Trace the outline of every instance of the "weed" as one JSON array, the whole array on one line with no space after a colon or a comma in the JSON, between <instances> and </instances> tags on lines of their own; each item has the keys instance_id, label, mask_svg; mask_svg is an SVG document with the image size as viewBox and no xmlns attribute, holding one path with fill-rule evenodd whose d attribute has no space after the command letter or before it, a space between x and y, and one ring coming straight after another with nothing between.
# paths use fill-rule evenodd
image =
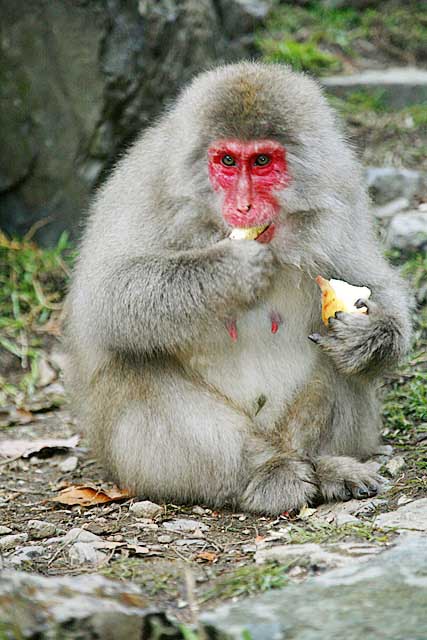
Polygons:
<instances>
[{"instance_id":1,"label":"weed","mask_svg":"<svg viewBox=\"0 0 427 640\"><path fill-rule=\"evenodd\" d=\"M67 233L62 234L54 248L42 249L32 242L27 240L10 239L0 231L0 347L19 358L24 375L19 385L20 389L29 393L33 393L38 371L37 366L42 344L41 336L50 320L61 311L66 280L69 273L72 258ZM17 395L18 389L0 378L0 404L6 400L9 395Z\"/></svg>"},{"instance_id":2,"label":"weed","mask_svg":"<svg viewBox=\"0 0 427 640\"><path fill-rule=\"evenodd\" d=\"M338 70L340 67L339 61L332 55L319 49L317 45L312 42L307 42L301 43L291 39L277 40L271 38L260 41L260 47L266 60L270 62L280 62L288 64L296 71L306 71L319 75L323 73Z\"/></svg>"}]
</instances>

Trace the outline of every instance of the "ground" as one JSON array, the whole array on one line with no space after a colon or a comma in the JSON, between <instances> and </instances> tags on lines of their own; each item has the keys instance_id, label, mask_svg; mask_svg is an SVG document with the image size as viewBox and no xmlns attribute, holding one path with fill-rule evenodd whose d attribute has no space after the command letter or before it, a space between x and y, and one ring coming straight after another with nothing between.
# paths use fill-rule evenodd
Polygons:
<instances>
[{"instance_id":1,"label":"ground","mask_svg":"<svg viewBox=\"0 0 427 640\"><path fill-rule=\"evenodd\" d=\"M66 505L51 500L66 486L89 485L99 489L111 489L83 437L75 447L61 452L53 447L27 457L0 458L0 552L8 565L21 547L39 547L39 554L13 566L45 575L77 574L96 571L117 579L131 579L140 585L149 602L172 612L179 620L192 622L199 608L211 608L219 602L284 586L319 569L309 564L296 572L294 562L256 564L255 553L271 540L300 543L363 540L384 547L393 539L393 531L383 531L374 524L376 515L427 494L427 254L401 255L395 252L389 256L409 282L414 293L414 345L410 356L398 372L384 380L384 439L405 462L392 478L383 466L383 471L389 482L378 501L360 501L367 509L344 524L319 518L311 511L271 518L208 509L203 505L189 508L163 504L152 520L139 516L130 508L137 500L127 497L89 507ZM15 241L0 234L0 447L8 440L67 438L80 432L70 415L62 384L60 332L62 301L74 253L64 235L54 249L43 250L32 244L30 237ZM309 8L288 8L275 14L265 32L259 35L259 44L267 58L283 59L292 54L295 67L327 73L410 62L422 64L426 57L425 46L426 21L418 2L408 3L409 10L403 17L397 2L387 2L388 11L369 10L360 17L343 10L325 18ZM424 108L417 104L397 112L383 103L381 98L359 94L346 101L332 99L345 119L347 129L364 164L427 168L427 121ZM98 565L77 561L63 535L77 526L98 536L102 543ZM54 524L42 538L28 524L31 519ZM6 545L4 536L28 533L28 539L16 538ZM292 37L282 46L284 22ZM397 30L400 19L405 25Z\"/></svg>"}]
</instances>

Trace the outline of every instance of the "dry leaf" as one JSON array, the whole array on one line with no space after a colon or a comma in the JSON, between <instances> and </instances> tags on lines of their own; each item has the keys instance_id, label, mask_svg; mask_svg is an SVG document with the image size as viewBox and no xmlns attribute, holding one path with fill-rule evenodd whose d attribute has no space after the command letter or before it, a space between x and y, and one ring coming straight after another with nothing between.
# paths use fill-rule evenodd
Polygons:
<instances>
[{"instance_id":1,"label":"dry leaf","mask_svg":"<svg viewBox=\"0 0 427 640\"><path fill-rule=\"evenodd\" d=\"M199 552L196 556L196 560L212 563L216 562L218 559L218 557L216 553L207 551L201 551L203 552Z\"/></svg>"},{"instance_id":2,"label":"dry leaf","mask_svg":"<svg viewBox=\"0 0 427 640\"><path fill-rule=\"evenodd\" d=\"M300 519L306 519L316 512L316 508L310 508L306 505L304 505L301 509L297 516Z\"/></svg>"},{"instance_id":3,"label":"dry leaf","mask_svg":"<svg viewBox=\"0 0 427 640\"><path fill-rule=\"evenodd\" d=\"M134 553L139 554L146 554L150 553L150 549L148 547L142 546L135 544L129 544L128 543L127 548L133 551Z\"/></svg>"},{"instance_id":4,"label":"dry leaf","mask_svg":"<svg viewBox=\"0 0 427 640\"><path fill-rule=\"evenodd\" d=\"M73 505L79 505L85 507L122 500L132 496L127 489L121 490L115 486L111 489L107 490L89 485L72 485L60 491L57 496L50 498L51 501L58 502L62 504Z\"/></svg>"},{"instance_id":5,"label":"dry leaf","mask_svg":"<svg viewBox=\"0 0 427 640\"><path fill-rule=\"evenodd\" d=\"M43 453L47 453L51 450L52 453L56 453L59 449L71 449L77 446L77 445L81 436L75 435L67 439L50 439L28 440L6 440L0 443L0 456L7 458L11 458L28 457L33 454L43 451Z\"/></svg>"}]
</instances>

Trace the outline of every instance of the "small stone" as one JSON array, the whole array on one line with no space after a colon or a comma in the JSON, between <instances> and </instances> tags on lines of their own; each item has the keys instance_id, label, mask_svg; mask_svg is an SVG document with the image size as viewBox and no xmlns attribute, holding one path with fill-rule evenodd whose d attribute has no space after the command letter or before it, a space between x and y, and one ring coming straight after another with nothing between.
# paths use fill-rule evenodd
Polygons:
<instances>
[{"instance_id":1,"label":"small stone","mask_svg":"<svg viewBox=\"0 0 427 640\"><path fill-rule=\"evenodd\" d=\"M385 470L387 471L390 476L394 478L398 476L405 466L406 464L404 459L400 456L395 456L389 460L385 466Z\"/></svg>"},{"instance_id":2,"label":"small stone","mask_svg":"<svg viewBox=\"0 0 427 640\"><path fill-rule=\"evenodd\" d=\"M6 551L11 549L17 546L21 543L25 543L28 539L28 535L25 533L18 533L20 534L6 535L0 538L0 551Z\"/></svg>"},{"instance_id":3,"label":"small stone","mask_svg":"<svg viewBox=\"0 0 427 640\"><path fill-rule=\"evenodd\" d=\"M413 501L415 499L410 497L409 497L404 494L402 495L401 495L397 501L397 505L400 506L407 504Z\"/></svg>"},{"instance_id":4,"label":"small stone","mask_svg":"<svg viewBox=\"0 0 427 640\"><path fill-rule=\"evenodd\" d=\"M7 564L16 567L20 566L27 563L30 563L39 558L45 553L45 548L42 546L38 546L34 545L20 548L12 555L7 558Z\"/></svg>"},{"instance_id":5,"label":"small stone","mask_svg":"<svg viewBox=\"0 0 427 640\"><path fill-rule=\"evenodd\" d=\"M184 519L178 519L174 520L163 522L163 527L168 530L172 531L181 532L194 532L198 530L203 532L209 530L209 526L203 523L196 520Z\"/></svg>"},{"instance_id":6,"label":"small stone","mask_svg":"<svg viewBox=\"0 0 427 640\"><path fill-rule=\"evenodd\" d=\"M6 526L0 526L0 535L3 535L8 534L12 532L12 529Z\"/></svg>"},{"instance_id":7,"label":"small stone","mask_svg":"<svg viewBox=\"0 0 427 640\"><path fill-rule=\"evenodd\" d=\"M205 546L206 542L202 539L191 539L185 538L187 539L180 539L175 542L176 546Z\"/></svg>"},{"instance_id":8,"label":"small stone","mask_svg":"<svg viewBox=\"0 0 427 640\"><path fill-rule=\"evenodd\" d=\"M45 521L37 520L30 520L27 524L27 528L28 532L33 539L39 539L46 538L50 537L54 535L56 531L56 526L53 524Z\"/></svg>"},{"instance_id":9,"label":"small stone","mask_svg":"<svg viewBox=\"0 0 427 640\"><path fill-rule=\"evenodd\" d=\"M45 356L42 356L38 362L38 375L37 386L41 388L41 387L45 387L52 383L57 377L57 372L53 369Z\"/></svg>"},{"instance_id":10,"label":"small stone","mask_svg":"<svg viewBox=\"0 0 427 640\"><path fill-rule=\"evenodd\" d=\"M196 506L193 507L192 512L193 513L196 515L203 516L205 515L205 509L204 509L201 507L196 505Z\"/></svg>"},{"instance_id":11,"label":"small stone","mask_svg":"<svg viewBox=\"0 0 427 640\"><path fill-rule=\"evenodd\" d=\"M63 537L62 541L66 544L73 544L78 542L85 543L91 543L99 541L102 541L102 538L84 529L78 528L73 528Z\"/></svg>"},{"instance_id":12,"label":"small stone","mask_svg":"<svg viewBox=\"0 0 427 640\"><path fill-rule=\"evenodd\" d=\"M142 501L134 503L130 508L130 511L137 517L145 518L149 519L153 519L158 516L163 512L163 508L159 505L150 501Z\"/></svg>"},{"instance_id":13,"label":"small stone","mask_svg":"<svg viewBox=\"0 0 427 640\"><path fill-rule=\"evenodd\" d=\"M423 190L424 180L422 174L416 171L396 168L392 167L368 167L366 170L366 179L369 189L374 201L379 205L383 205L399 198L404 198L410 201Z\"/></svg>"},{"instance_id":14,"label":"small stone","mask_svg":"<svg viewBox=\"0 0 427 640\"><path fill-rule=\"evenodd\" d=\"M359 519L353 515L344 513L339 513L336 515L335 522L336 526L340 527L341 526L348 524L356 524L361 523Z\"/></svg>"},{"instance_id":15,"label":"small stone","mask_svg":"<svg viewBox=\"0 0 427 640\"><path fill-rule=\"evenodd\" d=\"M398 213L405 210L409 208L410 204L409 199L401 197L393 200L383 206L374 208L374 214L377 219L384 220L391 218Z\"/></svg>"},{"instance_id":16,"label":"small stone","mask_svg":"<svg viewBox=\"0 0 427 640\"><path fill-rule=\"evenodd\" d=\"M255 553L257 550L257 546L254 544L246 544L241 547L243 553L247 553L247 554L251 553Z\"/></svg>"},{"instance_id":17,"label":"small stone","mask_svg":"<svg viewBox=\"0 0 427 640\"><path fill-rule=\"evenodd\" d=\"M98 565L106 559L106 554L98 549L92 544L85 542L76 542L69 547L68 554L71 564L75 565L88 564Z\"/></svg>"},{"instance_id":18,"label":"small stone","mask_svg":"<svg viewBox=\"0 0 427 640\"><path fill-rule=\"evenodd\" d=\"M159 543L166 544L171 543L173 539L172 536L165 534L166 535L161 535L157 538Z\"/></svg>"},{"instance_id":19,"label":"small stone","mask_svg":"<svg viewBox=\"0 0 427 640\"><path fill-rule=\"evenodd\" d=\"M78 462L78 460L77 456L68 456L64 461L59 464L59 469L64 473L70 472L75 470L77 466Z\"/></svg>"}]
</instances>

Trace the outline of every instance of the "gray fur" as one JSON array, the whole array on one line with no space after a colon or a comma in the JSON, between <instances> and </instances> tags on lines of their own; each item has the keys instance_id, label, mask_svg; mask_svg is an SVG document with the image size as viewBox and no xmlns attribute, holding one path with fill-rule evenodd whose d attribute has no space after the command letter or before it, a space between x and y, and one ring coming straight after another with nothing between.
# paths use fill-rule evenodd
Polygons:
<instances>
[{"instance_id":1,"label":"gray fur","mask_svg":"<svg viewBox=\"0 0 427 640\"><path fill-rule=\"evenodd\" d=\"M70 357L67 379L79 417L105 467L119 484L151 499L224 505L273 514L298 507L317 498L339 499L377 490L379 477L363 462L378 449L380 421L376 390L379 372L394 364L408 347L410 332L405 291L400 278L382 259L375 240L361 171L316 83L281 66L244 63L213 70L197 77L159 121L141 136L119 163L93 203L67 302L67 341ZM213 191L208 180L206 150L211 142L223 137L276 139L286 146L291 183L280 195L282 226L270 245L227 239L230 230L222 219L220 196ZM372 288L372 300L367 317L340 315L327 331L320 321L320 293L313 277L319 274ZM240 338L233 344L224 325L227 318L236 318ZM284 322L276 336L270 332L270 311L279 311ZM319 333L316 345L307 338ZM259 398L268 398L260 410Z\"/></svg>"}]
</instances>

